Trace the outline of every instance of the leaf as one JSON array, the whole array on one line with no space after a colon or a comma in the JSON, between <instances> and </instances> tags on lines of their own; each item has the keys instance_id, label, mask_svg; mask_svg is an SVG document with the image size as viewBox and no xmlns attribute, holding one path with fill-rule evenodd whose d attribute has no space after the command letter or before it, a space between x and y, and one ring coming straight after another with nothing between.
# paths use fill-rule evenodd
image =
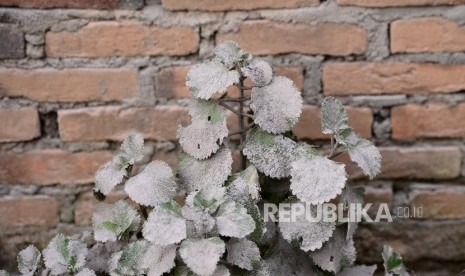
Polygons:
<instances>
[{"instance_id":1,"label":"leaf","mask_svg":"<svg viewBox=\"0 0 465 276\"><path fill-rule=\"evenodd\" d=\"M217 60L195 65L188 71L186 84L189 88L193 97L208 100L216 93L226 91L227 88L232 85L239 82L239 73L236 71L231 71L218 60Z\"/></svg>"},{"instance_id":2,"label":"leaf","mask_svg":"<svg viewBox=\"0 0 465 276\"><path fill-rule=\"evenodd\" d=\"M370 179L372 179L381 172L381 155L378 149L369 141L364 139L360 139L356 145L349 147L348 152L351 160L357 163L360 168L361 168L365 175L369 176Z\"/></svg>"},{"instance_id":3,"label":"leaf","mask_svg":"<svg viewBox=\"0 0 465 276\"><path fill-rule=\"evenodd\" d=\"M108 268L108 264L112 254L121 250L123 244L119 242L106 242L104 243L95 243L89 250L86 258L87 262L86 266L94 271L108 274L109 272Z\"/></svg>"},{"instance_id":4,"label":"leaf","mask_svg":"<svg viewBox=\"0 0 465 276\"><path fill-rule=\"evenodd\" d=\"M382 255L384 262L383 264L385 269L385 275L388 276L407 276L411 275L407 272L407 269L403 263L401 255L397 252L393 250L393 248L388 245L384 245Z\"/></svg>"},{"instance_id":5,"label":"leaf","mask_svg":"<svg viewBox=\"0 0 465 276\"><path fill-rule=\"evenodd\" d=\"M103 242L120 240L124 234L138 230L140 222L140 217L135 209L125 202L123 201L118 201L117 203L113 204L100 203L95 209L92 220L94 232L94 240Z\"/></svg>"},{"instance_id":6,"label":"leaf","mask_svg":"<svg viewBox=\"0 0 465 276\"><path fill-rule=\"evenodd\" d=\"M253 232L255 228L255 222L251 216L247 214L247 210L241 205L233 201L228 201L221 205L217 213L216 218L217 225L218 229L218 233L223 236L232 237L242 238L249 234Z\"/></svg>"},{"instance_id":7,"label":"leaf","mask_svg":"<svg viewBox=\"0 0 465 276\"><path fill-rule=\"evenodd\" d=\"M209 157L214 153L217 152L224 140L228 135L228 129L226 123L226 114L223 108L222 108L215 102L206 101L197 99L192 101L189 109L189 113L192 117L192 124L186 127L179 126L177 132L177 136L184 151L190 155L198 159L205 159Z\"/></svg>"},{"instance_id":8,"label":"leaf","mask_svg":"<svg viewBox=\"0 0 465 276\"><path fill-rule=\"evenodd\" d=\"M142 263L143 258L149 247L149 243L143 240L139 240L134 242L127 244L122 251L120 251L113 253L109 262L109 270L111 276L135 276L142 275L146 273L146 269L143 268L141 263Z\"/></svg>"},{"instance_id":9,"label":"leaf","mask_svg":"<svg viewBox=\"0 0 465 276\"><path fill-rule=\"evenodd\" d=\"M41 264L41 254L39 250L34 246L33 245L29 245L28 247L22 250L18 253L17 258L18 269L22 276L33 276L36 271L40 268Z\"/></svg>"},{"instance_id":10,"label":"leaf","mask_svg":"<svg viewBox=\"0 0 465 276\"><path fill-rule=\"evenodd\" d=\"M245 208L247 209L247 213L252 217L255 223L255 227L254 231L250 234L248 236L249 239L257 243L261 242L265 233L267 231L263 217L262 218L261 212L259 208L256 203L253 202L249 202L244 204Z\"/></svg>"},{"instance_id":11,"label":"leaf","mask_svg":"<svg viewBox=\"0 0 465 276\"><path fill-rule=\"evenodd\" d=\"M360 276L373 276L375 271L376 271L377 267L376 265L368 266L364 265L360 265L358 266L351 267L349 268L345 268L340 272L336 275L339 276L355 276L353 275Z\"/></svg>"},{"instance_id":12,"label":"leaf","mask_svg":"<svg viewBox=\"0 0 465 276\"><path fill-rule=\"evenodd\" d=\"M227 267L223 265L217 265L217 267L216 269L212 275L213 276L229 276L231 275Z\"/></svg>"},{"instance_id":13,"label":"leaf","mask_svg":"<svg viewBox=\"0 0 465 276\"><path fill-rule=\"evenodd\" d=\"M115 161L110 161L99 168L95 176L94 183L95 181L95 186L94 190L99 191L104 195L108 195L118 184L122 183L123 179L126 174L126 169L118 169L114 162Z\"/></svg>"},{"instance_id":14,"label":"leaf","mask_svg":"<svg viewBox=\"0 0 465 276\"><path fill-rule=\"evenodd\" d=\"M144 140L141 134L137 133L136 134L132 134L127 137L123 142L121 146L120 160L126 164L130 164L131 165L136 164L134 163L140 161L143 159L144 155Z\"/></svg>"},{"instance_id":15,"label":"leaf","mask_svg":"<svg viewBox=\"0 0 465 276\"><path fill-rule=\"evenodd\" d=\"M70 239L60 233L55 236L50 242L44 250L43 255L46 268L50 269L51 275L59 275L78 271L85 265L85 261L87 253L87 248L85 244L80 241Z\"/></svg>"},{"instance_id":16,"label":"leaf","mask_svg":"<svg viewBox=\"0 0 465 276\"><path fill-rule=\"evenodd\" d=\"M269 63L265 61L261 60L252 60L248 65L242 68L241 69L244 75L249 78L256 85L260 87L262 87L268 85L271 81L273 77L273 71Z\"/></svg>"},{"instance_id":17,"label":"leaf","mask_svg":"<svg viewBox=\"0 0 465 276\"><path fill-rule=\"evenodd\" d=\"M187 196L185 201L187 206L196 207L207 211L211 214L215 212L222 203L226 200L225 193L225 187L214 186L209 188L204 188L199 191L191 193Z\"/></svg>"},{"instance_id":18,"label":"leaf","mask_svg":"<svg viewBox=\"0 0 465 276\"><path fill-rule=\"evenodd\" d=\"M247 61L251 59L251 55L243 51L236 42L232 41L228 41L218 45L215 49L215 54L218 59L228 68L232 68L236 64L242 64Z\"/></svg>"},{"instance_id":19,"label":"leaf","mask_svg":"<svg viewBox=\"0 0 465 276\"><path fill-rule=\"evenodd\" d=\"M174 179L171 168L164 162L160 161L153 161L148 164L142 172L128 180L125 185L125 190L126 192L132 200L139 204L154 207L162 203L170 201L176 194L176 190L178 186Z\"/></svg>"},{"instance_id":20,"label":"leaf","mask_svg":"<svg viewBox=\"0 0 465 276\"><path fill-rule=\"evenodd\" d=\"M339 164L325 157L319 156L307 156L292 162L291 177L291 185L290 187L294 195L302 201L309 204L321 204L334 198L341 193L345 185L347 179L344 167L344 164Z\"/></svg>"},{"instance_id":21,"label":"leaf","mask_svg":"<svg viewBox=\"0 0 465 276\"><path fill-rule=\"evenodd\" d=\"M302 112L303 101L300 93L294 85L292 81L285 77L279 76L273 78L272 82L266 86L258 88L253 88L252 90L250 107L254 112L254 122L258 124L262 129L270 133L277 134L291 130L297 122Z\"/></svg>"},{"instance_id":22,"label":"leaf","mask_svg":"<svg viewBox=\"0 0 465 276\"><path fill-rule=\"evenodd\" d=\"M220 150L213 155L209 159L203 160L198 160L186 154L180 154L180 161L178 167L178 172L181 182L189 193L193 191L202 189L203 187L222 186L231 172L233 160L229 148L223 146Z\"/></svg>"},{"instance_id":23,"label":"leaf","mask_svg":"<svg viewBox=\"0 0 465 276\"><path fill-rule=\"evenodd\" d=\"M228 194L231 198L233 200L242 204L244 204L252 200L256 202L260 200L260 192L259 177L256 169L252 164L244 170L240 172L233 175L231 184L227 187L228 189Z\"/></svg>"},{"instance_id":24,"label":"leaf","mask_svg":"<svg viewBox=\"0 0 465 276\"><path fill-rule=\"evenodd\" d=\"M290 139L283 136L270 134L259 129L257 129L249 134L244 146L243 153L258 170L268 176L276 178L282 178L290 175L291 165L291 161L293 157L293 150L296 148L297 144Z\"/></svg>"},{"instance_id":25,"label":"leaf","mask_svg":"<svg viewBox=\"0 0 465 276\"><path fill-rule=\"evenodd\" d=\"M310 253L310 255L316 265L320 267L324 270L336 273L340 271L343 268L351 266L355 262L356 258L356 251L354 245L354 243L352 239L347 240L345 234L342 230L336 229L334 232L332 237L325 243L321 249Z\"/></svg>"},{"instance_id":26,"label":"leaf","mask_svg":"<svg viewBox=\"0 0 465 276\"><path fill-rule=\"evenodd\" d=\"M86 268L84 268L84 269L80 271L80 272L75 275L76 276L96 276L95 272L93 270Z\"/></svg>"},{"instance_id":27,"label":"leaf","mask_svg":"<svg viewBox=\"0 0 465 276\"><path fill-rule=\"evenodd\" d=\"M177 202L172 201L160 205L153 210L149 215L147 220L144 224L143 231L142 231L144 238L156 244L165 246L177 243L186 238L186 220L182 217L181 208Z\"/></svg>"},{"instance_id":28,"label":"leaf","mask_svg":"<svg viewBox=\"0 0 465 276\"><path fill-rule=\"evenodd\" d=\"M188 239L183 241L179 251L181 256L183 260L190 269L195 273L201 276L209 276L213 274L217 267L218 261L225 251L225 244L220 238L216 237L205 239Z\"/></svg>"},{"instance_id":29,"label":"leaf","mask_svg":"<svg viewBox=\"0 0 465 276\"><path fill-rule=\"evenodd\" d=\"M251 271L256 264L260 261L260 252L258 246L253 242L245 238L241 239L232 238L226 245L227 255L227 261L228 263L236 265L241 268Z\"/></svg>"},{"instance_id":30,"label":"leaf","mask_svg":"<svg viewBox=\"0 0 465 276\"><path fill-rule=\"evenodd\" d=\"M144 256L142 260L142 267L148 270L147 276L160 276L168 272L175 266L175 262L176 252L177 246L175 245L164 246L154 245L150 245Z\"/></svg>"},{"instance_id":31,"label":"leaf","mask_svg":"<svg viewBox=\"0 0 465 276\"><path fill-rule=\"evenodd\" d=\"M364 198L365 188L363 187L359 187L353 188L348 185L347 185L344 192L342 196L342 202L347 209L348 207L348 217L350 218L351 216L350 211L354 209L350 209L350 205L355 204L360 204L360 205L364 203ZM351 239L353 236L357 228L357 223L358 222L349 220L347 227L346 239Z\"/></svg>"},{"instance_id":32,"label":"leaf","mask_svg":"<svg viewBox=\"0 0 465 276\"><path fill-rule=\"evenodd\" d=\"M322 129L324 134L336 134L345 129L349 127L348 124L348 118L347 113L340 101L333 97L326 97L323 101L321 111Z\"/></svg>"},{"instance_id":33,"label":"leaf","mask_svg":"<svg viewBox=\"0 0 465 276\"><path fill-rule=\"evenodd\" d=\"M305 215L296 216L296 222L279 220L279 227L283 238L289 242L300 241L300 248L306 252L315 250L321 248L324 242L328 241L332 235L335 228L335 222L325 222L321 220L316 221L308 220ZM302 203L292 203L295 204L303 204L304 208L308 207L305 213L310 212L312 218L317 218L317 206L306 205ZM287 210L289 208L283 208Z\"/></svg>"},{"instance_id":34,"label":"leaf","mask_svg":"<svg viewBox=\"0 0 465 276\"><path fill-rule=\"evenodd\" d=\"M7 271L3 270L0 270L0 276L10 276L10 275Z\"/></svg>"}]
</instances>

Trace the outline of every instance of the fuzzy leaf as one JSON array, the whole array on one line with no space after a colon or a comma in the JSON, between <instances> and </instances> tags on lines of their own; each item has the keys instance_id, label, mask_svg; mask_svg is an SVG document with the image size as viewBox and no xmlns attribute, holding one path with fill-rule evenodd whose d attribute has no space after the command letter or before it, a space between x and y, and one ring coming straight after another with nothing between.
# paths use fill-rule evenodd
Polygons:
<instances>
[{"instance_id":1,"label":"fuzzy leaf","mask_svg":"<svg viewBox=\"0 0 465 276\"><path fill-rule=\"evenodd\" d=\"M217 265L217 267L216 269L212 275L213 276L229 276L231 275L227 267L223 265Z\"/></svg>"},{"instance_id":2,"label":"fuzzy leaf","mask_svg":"<svg viewBox=\"0 0 465 276\"><path fill-rule=\"evenodd\" d=\"M10 276L10 275L7 271L3 270L0 270L0 276Z\"/></svg>"},{"instance_id":3,"label":"fuzzy leaf","mask_svg":"<svg viewBox=\"0 0 465 276\"><path fill-rule=\"evenodd\" d=\"M143 240L140 240L133 242L126 245L123 250L113 253L109 262L109 270L111 276L135 276L142 275L146 273L146 269L142 268L142 262L143 258L149 247L149 243Z\"/></svg>"},{"instance_id":4,"label":"fuzzy leaf","mask_svg":"<svg viewBox=\"0 0 465 276\"><path fill-rule=\"evenodd\" d=\"M270 133L276 134L285 132L291 130L298 121L302 110L303 101L300 93L295 87L292 81L285 77L278 76L273 78L272 82L266 86L258 88L253 88L251 96L251 102L250 106L254 113L254 121L264 130Z\"/></svg>"},{"instance_id":5,"label":"fuzzy leaf","mask_svg":"<svg viewBox=\"0 0 465 276\"><path fill-rule=\"evenodd\" d=\"M348 209L351 204L363 204L364 202L364 195L365 191L364 187L359 187L353 188L348 185L347 185L343 193L342 198L342 202ZM349 221L347 225L347 230L346 239L352 239L353 236L356 230L358 225L356 221ZM349 215L348 217L350 217L350 214Z\"/></svg>"},{"instance_id":6,"label":"fuzzy leaf","mask_svg":"<svg viewBox=\"0 0 465 276\"><path fill-rule=\"evenodd\" d=\"M28 247L22 250L18 253L17 258L18 269L22 276L33 276L36 271L40 268L41 262L41 254L39 250L34 246L33 245L29 245Z\"/></svg>"},{"instance_id":7,"label":"fuzzy leaf","mask_svg":"<svg viewBox=\"0 0 465 276\"><path fill-rule=\"evenodd\" d=\"M137 162L142 160L144 155L144 140L142 136L143 135L136 133L138 134L132 134L127 137L123 142L121 146L120 160L125 163L131 165L135 164Z\"/></svg>"},{"instance_id":8,"label":"fuzzy leaf","mask_svg":"<svg viewBox=\"0 0 465 276\"><path fill-rule=\"evenodd\" d=\"M122 243L118 242L107 242L103 243L95 243L89 250L86 258L87 262L86 266L94 271L108 274L109 272L108 267L109 261L113 253L117 252L122 250Z\"/></svg>"},{"instance_id":9,"label":"fuzzy leaf","mask_svg":"<svg viewBox=\"0 0 465 276\"><path fill-rule=\"evenodd\" d=\"M228 201L221 205L217 213L216 220L219 234L223 236L242 238L249 234L253 232L255 228L255 222L251 216L247 214L247 210L241 205L233 201Z\"/></svg>"},{"instance_id":10,"label":"fuzzy leaf","mask_svg":"<svg viewBox=\"0 0 465 276\"><path fill-rule=\"evenodd\" d=\"M208 100L216 93L225 91L230 86L239 82L239 73L236 71L231 71L218 60L217 60L195 65L188 71L186 84L189 88L193 97Z\"/></svg>"},{"instance_id":11,"label":"fuzzy leaf","mask_svg":"<svg viewBox=\"0 0 465 276\"><path fill-rule=\"evenodd\" d=\"M279 222L279 227L283 238L289 242L297 241L301 241L300 248L306 252L315 250L321 248L324 242L328 241L332 235L335 228L335 222L325 222L321 220L317 221L312 221L307 219L305 214L296 217L296 222L291 222L293 221L288 222L281 220ZM310 210L312 218L316 218L317 206L311 206ZM302 203L293 203L296 204L304 204ZM305 209L305 203L303 207Z\"/></svg>"},{"instance_id":12,"label":"fuzzy leaf","mask_svg":"<svg viewBox=\"0 0 465 276\"><path fill-rule=\"evenodd\" d=\"M50 242L44 250L43 255L46 268L50 269L51 275L60 275L68 273L75 272L79 271L85 265L85 261L87 253L87 248L85 244L80 241L70 239L60 233L55 236Z\"/></svg>"},{"instance_id":13,"label":"fuzzy leaf","mask_svg":"<svg viewBox=\"0 0 465 276\"><path fill-rule=\"evenodd\" d=\"M228 41L218 45L215 49L215 54L218 59L228 68L232 68L236 64L241 64L247 61L251 58L251 55L241 50L239 46L236 42L232 41Z\"/></svg>"},{"instance_id":14,"label":"fuzzy leaf","mask_svg":"<svg viewBox=\"0 0 465 276\"><path fill-rule=\"evenodd\" d=\"M336 229L333 234L329 241L326 242L321 249L310 253L310 257L311 256L315 264L322 268L324 270L336 273L340 271L343 268L351 266L355 262L356 258L356 251L354 245L354 243L352 239L347 240L345 234L342 230Z\"/></svg>"},{"instance_id":15,"label":"fuzzy leaf","mask_svg":"<svg viewBox=\"0 0 465 276\"><path fill-rule=\"evenodd\" d=\"M307 156L292 162L291 177L291 189L294 195L295 195L302 201L309 204L321 204L334 198L341 193L345 185L347 179L344 167L344 164L339 164L325 157L317 156Z\"/></svg>"},{"instance_id":16,"label":"fuzzy leaf","mask_svg":"<svg viewBox=\"0 0 465 276\"><path fill-rule=\"evenodd\" d=\"M249 78L256 85L260 87L262 87L268 85L271 81L273 77L273 71L269 63L262 60L254 60L245 67L241 69L244 75Z\"/></svg>"},{"instance_id":17,"label":"fuzzy leaf","mask_svg":"<svg viewBox=\"0 0 465 276\"><path fill-rule=\"evenodd\" d=\"M283 136L270 134L259 129L257 129L251 133L247 139L244 146L243 153L256 168L263 173L268 176L276 178L282 178L290 175L291 165L291 161L293 157L293 151L297 144L290 139Z\"/></svg>"},{"instance_id":18,"label":"fuzzy leaf","mask_svg":"<svg viewBox=\"0 0 465 276\"><path fill-rule=\"evenodd\" d=\"M177 245L162 246L156 245L151 245L148 249L144 256L142 260L142 267L148 270L147 276L160 276L168 272L175 266L175 261Z\"/></svg>"},{"instance_id":19,"label":"fuzzy leaf","mask_svg":"<svg viewBox=\"0 0 465 276\"><path fill-rule=\"evenodd\" d=\"M225 244L220 238L216 237L205 239L188 239L183 241L180 248L180 254L182 258L189 268L195 273L201 276L209 276L213 274L216 270L218 261L225 251Z\"/></svg>"},{"instance_id":20,"label":"fuzzy leaf","mask_svg":"<svg viewBox=\"0 0 465 276\"><path fill-rule=\"evenodd\" d=\"M384 245L382 255L384 262L383 264L385 269L385 275L388 276L407 276L411 275L407 272L407 268L404 266L401 255L397 252L393 250L393 248L388 245Z\"/></svg>"},{"instance_id":21,"label":"fuzzy leaf","mask_svg":"<svg viewBox=\"0 0 465 276\"><path fill-rule=\"evenodd\" d=\"M177 243L186 238L186 220L182 217L181 208L174 200L160 205L153 210L149 215L147 220L144 225L142 233L146 239L156 244L165 246Z\"/></svg>"},{"instance_id":22,"label":"fuzzy leaf","mask_svg":"<svg viewBox=\"0 0 465 276\"><path fill-rule=\"evenodd\" d=\"M209 159L203 160L198 160L188 155L182 154L180 156L180 160L178 168L179 176L181 182L187 190L189 192L202 189L204 187L222 186L231 172L232 166L232 157L229 148L223 146L220 150L213 155Z\"/></svg>"},{"instance_id":23,"label":"fuzzy leaf","mask_svg":"<svg viewBox=\"0 0 465 276\"><path fill-rule=\"evenodd\" d=\"M227 252L227 262L231 264L237 265L239 267L250 271L253 270L254 265L260 261L260 252L258 246L253 242L247 239L239 239L233 238L228 242L226 246Z\"/></svg>"},{"instance_id":24,"label":"fuzzy leaf","mask_svg":"<svg viewBox=\"0 0 465 276\"><path fill-rule=\"evenodd\" d=\"M321 116L323 133L328 134L336 134L345 129L349 127L348 124L348 118L347 113L343 106L341 102L335 98L331 97L326 97L322 103L321 112Z\"/></svg>"},{"instance_id":25,"label":"fuzzy leaf","mask_svg":"<svg viewBox=\"0 0 465 276\"><path fill-rule=\"evenodd\" d=\"M369 176L370 179L372 179L381 172L381 155L378 149L369 141L364 139L360 139L356 145L349 147L348 152L351 160L357 163L360 168L361 168L365 175Z\"/></svg>"},{"instance_id":26,"label":"fuzzy leaf","mask_svg":"<svg viewBox=\"0 0 465 276\"><path fill-rule=\"evenodd\" d=\"M171 168L164 162L160 161L153 161L148 164L142 172L128 180L125 185L125 190L129 197L137 203L143 205L155 207L159 204L167 202L171 200L176 195L177 183L175 182Z\"/></svg>"},{"instance_id":27,"label":"fuzzy leaf","mask_svg":"<svg viewBox=\"0 0 465 276\"><path fill-rule=\"evenodd\" d=\"M126 174L126 169L118 169L114 162L115 161L110 161L99 168L96 173L94 181L95 183L95 190L100 192L105 195L108 195L118 184L122 183L123 179Z\"/></svg>"},{"instance_id":28,"label":"fuzzy leaf","mask_svg":"<svg viewBox=\"0 0 465 276\"><path fill-rule=\"evenodd\" d=\"M93 220L94 237L96 241L100 241L102 242L119 240L123 234L136 231L139 227L140 222L140 218L136 210L124 201L118 201L116 204L110 204L102 203L97 206L93 215L92 222Z\"/></svg>"},{"instance_id":29,"label":"fuzzy leaf","mask_svg":"<svg viewBox=\"0 0 465 276\"><path fill-rule=\"evenodd\" d=\"M228 195L235 201L244 204L252 200L256 202L260 200L260 192L259 177L256 169L252 164L244 170L240 172L235 174L231 183L228 187Z\"/></svg>"},{"instance_id":30,"label":"fuzzy leaf","mask_svg":"<svg viewBox=\"0 0 465 276\"><path fill-rule=\"evenodd\" d=\"M76 276L96 276L95 272L93 270L86 268L84 268L84 269L80 271L80 272L75 275Z\"/></svg>"},{"instance_id":31,"label":"fuzzy leaf","mask_svg":"<svg viewBox=\"0 0 465 276\"><path fill-rule=\"evenodd\" d=\"M370 266L362 265L358 265L360 266L356 266L348 268L343 269L342 271L337 274L337 276L373 276L375 271L376 271L377 267L376 265Z\"/></svg>"}]
</instances>

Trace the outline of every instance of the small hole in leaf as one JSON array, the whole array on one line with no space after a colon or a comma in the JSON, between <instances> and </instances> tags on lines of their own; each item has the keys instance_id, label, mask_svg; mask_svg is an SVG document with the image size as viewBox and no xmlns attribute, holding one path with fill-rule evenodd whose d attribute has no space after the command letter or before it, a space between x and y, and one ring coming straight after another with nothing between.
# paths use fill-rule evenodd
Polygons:
<instances>
[{"instance_id":1,"label":"small hole in leaf","mask_svg":"<svg viewBox=\"0 0 465 276\"><path fill-rule=\"evenodd\" d=\"M331 256L330 258L330 262L333 262L334 260L334 256Z\"/></svg>"},{"instance_id":2,"label":"small hole in leaf","mask_svg":"<svg viewBox=\"0 0 465 276\"><path fill-rule=\"evenodd\" d=\"M211 116L208 116L207 120L210 121L211 121Z\"/></svg>"},{"instance_id":3,"label":"small hole in leaf","mask_svg":"<svg viewBox=\"0 0 465 276\"><path fill-rule=\"evenodd\" d=\"M200 149L200 144L198 144L198 149Z\"/></svg>"}]
</instances>

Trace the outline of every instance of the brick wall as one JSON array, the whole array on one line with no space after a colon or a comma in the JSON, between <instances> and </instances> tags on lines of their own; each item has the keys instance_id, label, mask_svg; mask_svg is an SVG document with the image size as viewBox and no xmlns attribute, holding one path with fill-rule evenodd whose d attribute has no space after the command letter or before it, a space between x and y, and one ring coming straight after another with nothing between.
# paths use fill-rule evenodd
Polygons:
<instances>
[{"instance_id":1,"label":"brick wall","mask_svg":"<svg viewBox=\"0 0 465 276\"><path fill-rule=\"evenodd\" d=\"M384 171L376 181L368 182L356 167L342 155L340 160L347 163L352 182L368 185L368 202L388 202L394 211L399 206L423 206L424 216L420 219L400 220L395 223L366 225L360 228L357 241L360 261L366 263L378 262L383 243L389 243L403 254L405 261L418 272L433 275L448 275L462 271L465 266L465 189L464 182L465 92L465 0L227 0L145 0L0 0L0 264L12 270L15 253L31 242L41 247L57 232L72 234L88 228L92 209L96 203L91 194L93 175L98 166L109 160L123 138L133 131L141 132L148 141L146 163L151 159L163 159L173 166L177 163L175 132L177 124L186 119L186 104L189 94L184 84L186 72L190 66L210 57L216 44L229 39L236 40L248 51L272 63L277 73L292 78L302 92L306 106L295 132L301 138L322 146L328 138L320 133L318 106L324 96L336 96L348 106L350 122L361 135L374 141L382 150ZM113 201L125 196L117 191L107 199ZM228 123L233 126L237 118L231 117Z\"/></svg>"}]
</instances>

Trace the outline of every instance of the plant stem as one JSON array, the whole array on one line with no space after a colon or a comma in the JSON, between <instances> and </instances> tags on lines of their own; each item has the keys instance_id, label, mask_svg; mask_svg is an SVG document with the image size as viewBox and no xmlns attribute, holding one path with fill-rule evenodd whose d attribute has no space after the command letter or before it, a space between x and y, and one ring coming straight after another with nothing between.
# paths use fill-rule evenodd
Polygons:
<instances>
[{"instance_id":1,"label":"plant stem","mask_svg":"<svg viewBox=\"0 0 465 276\"><path fill-rule=\"evenodd\" d=\"M242 130L241 130L234 132L230 133L228 136L228 137L231 136L240 134L244 133L248 130L254 127L255 125L255 123L251 123L253 124L250 124Z\"/></svg>"},{"instance_id":2,"label":"plant stem","mask_svg":"<svg viewBox=\"0 0 465 276\"><path fill-rule=\"evenodd\" d=\"M244 80L245 78L240 70L238 70L240 74L239 84L240 96L241 102L240 100L239 109L239 125L241 133L240 134L240 142L243 146L246 139L246 131L244 123L244 117L245 119L244 112L244 101L243 99L245 98L244 93L245 88L244 85ZM247 160L245 156L241 153L241 166L242 170L245 170L247 165Z\"/></svg>"},{"instance_id":3,"label":"plant stem","mask_svg":"<svg viewBox=\"0 0 465 276\"><path fill-rule=\"evenodd\" d=\"M243 112L243 102L240 102L240 107L239 111L234 109L234 108L227 104L223 102L219 102L218 104L224 107L237 115L241 116L242 118L246 117L254 119L253 118L250 114L248 114L241 112L241 106Z\"/></svg>"}]
</instances>

